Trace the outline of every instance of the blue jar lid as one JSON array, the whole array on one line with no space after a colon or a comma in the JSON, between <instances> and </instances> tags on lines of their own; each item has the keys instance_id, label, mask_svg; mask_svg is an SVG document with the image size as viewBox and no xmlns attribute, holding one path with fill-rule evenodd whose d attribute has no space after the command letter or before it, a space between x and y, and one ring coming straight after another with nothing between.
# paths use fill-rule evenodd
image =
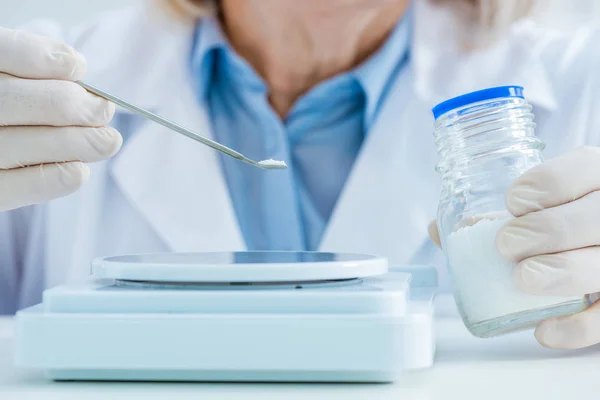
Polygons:
<instances>
[{"instance_id":1,"label":"blue jar lid","mask_svg":"<svg viewBox=\"0 0 600 400\"><path fill-rule=\"evenodd\" d=\"M435 106L432 110L435 119L451 110L462 107L466 105L497 98L509 98L511 97L524 98L523 93L523 87L519 86L500 86L502 87L497 87L485 89L465 94L445 101Z\"/></svg>"}]
</instances>

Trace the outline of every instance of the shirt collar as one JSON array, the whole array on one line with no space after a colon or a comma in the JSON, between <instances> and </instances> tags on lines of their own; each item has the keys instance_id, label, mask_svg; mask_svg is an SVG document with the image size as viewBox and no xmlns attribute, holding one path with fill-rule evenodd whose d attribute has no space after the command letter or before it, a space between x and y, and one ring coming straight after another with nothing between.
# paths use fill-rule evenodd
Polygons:
<instances>
[{"instance_id":1,"label":"shirt collar","mask_svg":"<svg viewBox=\"0 0 600 400\"><path fill-rule=\"evenodd\" d=\"M212 77L212 73L214 65L214 54L216 50L229 48L229 44L217 20L211 17L207 17L200 20L196 29L194 41L191 56L191 66L193 74L196 77L199 91L202 99L206 98Z\"/></svg>"},{"instance_id":2,"label":"shirt collar","mask_svg":"<svg viewBox=\"0 0 600 400\"><path fill-rule=\"evenodd\" d=\"M369 125L375 117L376 112L385 96L390 81L400 67L404 64L408 57L411 38L412 13L409 9L398 23L388 38L384 43L377 51L361 64L355 68L352 72L357 79L364 91L366 96L366 107L365 122Z\"/></svg>"}]
</instances>

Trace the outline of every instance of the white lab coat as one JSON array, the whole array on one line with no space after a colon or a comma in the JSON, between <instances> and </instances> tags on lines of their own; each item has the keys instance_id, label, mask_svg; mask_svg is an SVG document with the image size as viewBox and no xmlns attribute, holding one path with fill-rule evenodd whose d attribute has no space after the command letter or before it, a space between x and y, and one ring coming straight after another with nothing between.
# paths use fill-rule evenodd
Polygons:
<instances>
[{"instance_id":1,"label":"white lab coat","mask_svg":"<svg viewBox=\"0 0 600 400\"><path fill-rule=\"evenodd\" d=\"M415 28L409 65L397 77L354 167L324 235L320 250L371 253L387 256L392 264L428 263L440 266L442 289L448 288L442 253L428 241L427 224L435 218L441 181L434 169L437 157L432 134L431 107L439 101L469 91L504 84L524 85L527 99L534 105L539 135L547 144L546 157L552 157L585 144L599 144L598 81L600 76L593 32L580 32L572 39L538 31L532 22L517 23L500 41L483 50L460 56L451 34L455 21L450 13L419 0L414 8ZM114 121L126 139L121 152L110 161L92 165L90 182L78 193L46 204L0 214L0 313L40 301L42 288L87 277L91 259L97 256L143 252L244 250L245 246L228 193L216 152L120 109ZM69 34L67 39L88 58L87 81L211 138L212 134L206 110L194 93L188 62L194 27L174 24L144 4L107 14Z\"/></svg>"}]
</instances>

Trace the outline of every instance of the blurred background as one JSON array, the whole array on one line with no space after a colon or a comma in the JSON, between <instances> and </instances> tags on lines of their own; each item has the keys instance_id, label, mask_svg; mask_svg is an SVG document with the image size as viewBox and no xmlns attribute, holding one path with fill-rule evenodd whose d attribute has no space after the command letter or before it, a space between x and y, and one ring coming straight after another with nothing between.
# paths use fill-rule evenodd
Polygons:
<instances>
[{"instance_id":1,"label":"blurred background","mask_svg":"<svg viewBox=\"0 0 600 400\"><path fill-rule=\"evenodd\" d=\"M44 18L53 19L67 27L75 25L80 21L94 16L108 9L147 0L0 0L0 25L13 28L33 19ZM600 27L600 0L537 0L535 18L543 24L547 24L559 29L569 30L584 24L592 24Z\"/></svg>"},{"instance_id":2,"label":"blurred background","mask_svg":"<svg viewBox=\"0 0 600 400\"><path fill-rule=\"evenodd\" d=\"M94 16L103 11L113 8L134 3L139 0L0 0L0 25L5 27L14 28L33 19L44 18L53 19L67 27L74 26L80 21Z\"/></svg>"}]
</instances>

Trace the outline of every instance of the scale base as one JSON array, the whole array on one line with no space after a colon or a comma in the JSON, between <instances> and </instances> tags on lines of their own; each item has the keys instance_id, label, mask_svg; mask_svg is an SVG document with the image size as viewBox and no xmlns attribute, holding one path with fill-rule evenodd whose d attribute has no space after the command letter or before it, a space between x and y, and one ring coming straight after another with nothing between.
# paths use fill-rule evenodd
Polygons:
<instances>
[{"instance_id":1,"label":"scale base","mask_svg":"<svg viewBox=\"0 0 600 400\"><path fill-rule=\"evenodd\" d=\"M243 295L257 300L269 295L276 305L279 299L290 306L290 295L307 301L315 296L320 299L321 309L287 312L271 307L269 312L251 312L237 313L229 309L176 312L163 311L154 312L139 305L129 289L118 296L131 299L120 312L100 300L111 290L55 288L47 292L44 303L19 312L16 319L16 363L26 367L43 369L48 377L55 380L296 382L393 382L407 369L426 368L432 365L435 349L433 318L433 303L436 281L436 270L430 267L413 268L408 271L393 269L389 273L373 279L373 287L336 286L322 289L248 291ZM370 308L352 310L340 307L340 299L363 296ZM140 289L138 294L147 293L147 304L158 304L160 291ZM190 290L188 295L197 300L198 291ZM218 296L225 293L213 291L205 295ZM310 302L302 301L302 307L308 307ZM184 296L184 291L178 291L177 295ZM128 310L135 305L137 311ZM405 304L392 307L397 302Z\"/></svg>"}]
</instances>

